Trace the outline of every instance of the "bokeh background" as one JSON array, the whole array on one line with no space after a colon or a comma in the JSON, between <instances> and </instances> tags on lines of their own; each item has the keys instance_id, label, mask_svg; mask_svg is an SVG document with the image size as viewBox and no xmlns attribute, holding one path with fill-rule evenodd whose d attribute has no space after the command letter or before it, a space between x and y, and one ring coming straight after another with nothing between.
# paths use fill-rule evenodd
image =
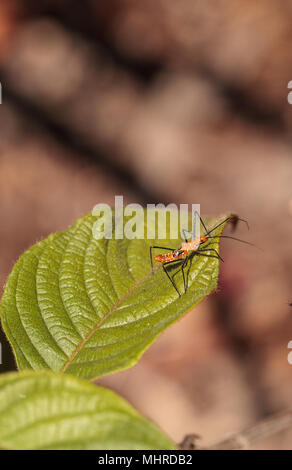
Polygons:
<instances>
[{"instance_id":1,"label":"bokeh background","mask_svg":"<svg viewBox=\"0 0 292 470\"><path fill-rule=\"evenodd\" d=\"M216 215L231 211L248 220L251 228L238 227L238 236L257 244L263 251L228 240L221 244L225 263L221 266L220 289L162 335L134 368L97 381L120 393L144 414L153 419L178 443L187 432L201 435L200 445L204 446L291 407L292 385L292 367L288 362L288 343L292 338L292 288L291 218L292 214L292 106L287 103L288 83L292 78L291 41L292 0L216 0L84 0L80 2L69 0L0 0L0 79L3 90L3 102L0 107L0 283L3 287L17 257L32 244L55 231L64 229L99 202L114 203L114 195L124 195L124 203L201 203L201 214ZM286 431L255 443L254 448L292 448L292 432ZM2 335L3 359L0 372L15 368L12 354Z\"/></svg>"}]
</instances>

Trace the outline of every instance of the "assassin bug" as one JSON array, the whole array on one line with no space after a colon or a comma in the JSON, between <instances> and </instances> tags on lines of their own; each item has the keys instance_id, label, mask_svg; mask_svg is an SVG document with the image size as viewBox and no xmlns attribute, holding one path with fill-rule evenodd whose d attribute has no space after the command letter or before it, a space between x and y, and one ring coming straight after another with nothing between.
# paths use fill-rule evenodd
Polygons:
<instances>
[{"instance_id":1,"label":"assassin bug","mask_svg":"<svg viewBox=\"0 0 292 470\"><path fill-rule=\"evenodd\" d=\"M243 221L249 229L247 221L241 219L234 215L231 216L222 221L210 230L208 230L204 222L198 212L196 211L194 215L194 221L193 232L183 229L182 232L184 239L184 241L178 249L169 248L160 246L150 246L150 260L153 273L153 262L152 249L161 249L169 251L165 254L159 254L154 257L154 260L162 264L163 269L175 289L181 298L181 295L173 279L176 273L171 277L168 272L166 266L172 263L181 262L181 268L184 284L184 291L187 292L187 284L184 269L186 266L191 255L210 257L223 261L217 250L213 248L204 247L205 244L213 239L228 238L232 239L251 245L249 242L230 236L219 235L217 236L212 236L211 234L222 225L228 221L233 222L233 227L234 229L238 221ZM196 216L198 216L206 234L194 239L196 233L195 229L196 219ZM192 235L192 240L188 240L186 236L187 232ZM210 254L211 251L214 254Z\"/></svg>"}]
</instances>

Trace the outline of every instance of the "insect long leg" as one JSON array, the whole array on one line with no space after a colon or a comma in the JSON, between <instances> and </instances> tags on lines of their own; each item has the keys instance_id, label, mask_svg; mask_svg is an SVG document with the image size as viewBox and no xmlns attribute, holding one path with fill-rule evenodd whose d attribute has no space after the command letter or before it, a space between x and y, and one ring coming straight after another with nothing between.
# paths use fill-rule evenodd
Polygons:
<instances>
[{"instance_id":1,"label":"insect long leg","mask_svg":"<svg viewBox=\"0 0 292 470\"><path fill-rule=\"evenodd\" d=\"M208 249L200 249L194 252L190 252L183 261L181 266L179 270L171 277L169 275L165 267L165 265L163 265L164 270L168 276L176 290L179 293L177 288L174 283L173 279L177 273L181 270L182 272L184 284L184 289L185 293L187 292L189 276L189 273L191 268L193 257L189 256L192 254L196 256L201 256L219 259L223 262L224 260L219 254L217 250L210 248L206 248ZM185 276L184 268L186 267L189 259L190 259L190 266L187 273L187 276ZM205 253L211 251L216 253L214 255ZM169 264L171 263L166 263Z\"/></svg>"},{"instance_id":2,"label":"insect long leg","mask_svg":"<svg viewBox=\"0 0 292 470\"><path fill-rule=\"evenodd\" d=\"M174 280L174 278L179 272L183 272L182 273L184 284L184 289L186 292L186 285L184 269L186 262L185 264L186 258L184 261L183 259L180 267L171 277L172 277L172 280Z\"/></svg>"},{"instance_id":3,"label":"insect long leg","mask_svg":"<svg viewBox=\"0 0 292 470\"><path fill-rule=\"evenodd\" d=\"M204 253L200 253L200 250L193 252L191 252L188 256L190 261L188 271L187 269L186 284L186 291L188 287L190 269L191 271L192 263L195 255L196 256L201 256L214 258L218 259L218 256L216 255L212 255ZM207 250L205 251L209 251L211 250ZM221 260L223 261L222 257Z\"/></svg>"},{"instance_id":4,"label":"insect long leg","mask_svg":"<svg viewBox=\"0 0 292 470\"><path fill-rule=\"evenodd\" d=\"M169 274L165 266L165 264L162 264L163 269L164 271L168 277L173 286L177 292L179 296L180 298L181 296L181 295L178 289L173 280ZM168 264L170 264L169 262Z\"/></svg>"},{"instance_id":5,"label":"insect long leg","mask_svg":"<svg viewBox=\"0 0 292 470\"><path fill-rule=\"evenodd\" d=\"M205 224L198 211L195 211L194 216L198 215L200 221L204 229L206 234L208 233L206 232L208 232ZM195 238L196 234L196 229L195 231L196 225L196 217L194 217L193 231L193 235Z\"/></svg>"},{"instance_id":6,"label":"insect long leg","mask_svg":"<svg viewBox=\"0 0 292 470\"><path fill-rule=\"evenodd\" d=\"M184 290L186 294L187 288L187 284L185 276L184 268L185 268L188 262L189 256L189 254L188 254L185 259L184 259L180 268L172 277L173 280L175 276L178 272L182 271L182 273L184 284Z\"/></svg>"},{"instance_id":7,"label":"insect long leg","mask_svg":"<svg viewBox=\"0 0 292 470\"><path fill-rule=\"evenodd\" d=\"M194 213L193 230L192 232L185 229L182 230L183 236L186 243L188 240L186 236L186 233L188 233L192 235L192 239L195 239L196 237L196 216L198 216L201 223L204 229L206 234L208 232L205 224L198 211L195 211Z\"/></svg>"},{"instance_id":8,"label":"insect long leg","mask_svg":"<svg viewBox=\"0 0 292 470\"><path fill-rule=\"evenodd\" d=\"M195 255L196 256L201 256L208 257L212 258L219 259L218 257L219 256L206 254L201 254L196 252ZM221 257L220 259L223 263L224 261Z\"/></svg>"},{"instance_id":9,"label":"insect long leg","mask_svg":"<svg viewBox=\"0 0 292 470\"><path fill-rule=\"evenodd\" d=\"M186 294L187 288L188 287L186 283L184 269L188 262L189 256L189 252L185 259L183 263L181 268L183 276L184 284L184 290ZM188 277L187 280L188 282Z\"/></svg>"},{"instance_id":10,"label":"insect long leg","mask_svg":"<svg viewBox=\"0 0 292 470\"><path fill-rule=\"evenodd\" d=\"M229 220L230 220L234 217L228 217L214 227L209 231L208 231L206 235L208 236L209 235L215 230L221 226L222 225Z\"/></svg>"},{"instance_id":11,"label":"insect long leg","mask_svg":"<svg viewBox=\"0 0 292 470\"><path fill-rule=\"evenodd\" d=\"M205 254L201 256L206 256L213 257L219 259L223 262L224 262L223 258L219 255L218 251L212 248L207 248L205 249L198 249L195 253L195 254L199 254L203 252L208 252L212 251L216 253L216 255L207 255Z\"/></svg>"},{"instance_id":12,"label":"insect long leg","mask_svg":"<svg viewBox=\"0 0 292 470\"><path fill-rule=\"evenodd\" d=\"M193 252L191 257L189 254L190 264L189 262L189 267L187 271L187 282L186 280L187 287L188 289L189 275L192 265L192 263L194 258L193 254L194 256L194 252Z\"/></svg>"},{"instance_id":13,"label":"insect long leg","mask_svg":"<svg viewBox=\"0 0 292 470\"><path fill-rule=\"evenodd\" d=\"M169 251L174 251L174 249L173 248L158 246L150 246L150 260L152 271L153 273L153 263L152 250L156 248L159 249L161 249Z\"/></svg>"},{"instance_id":14,"label":"insect long leg","mask_svg":"<svg viewBox=\"0 0 292 470\"><path fill-rule=\"evenodd\" d=\"M182 275L183 275L184 289L185 294L186 292L186 282L185 278L184 267L185 263L183 263L181 267Z\"/></svg>"},{"instance_id":15,"label":"insect long leg","mask_svg":"<svg viewBox=\"0 0 292 470\"><path fill-rule=\"evenodd\" d=\"M185 229L182 229L182 231L183 237L186 243L188 242L188 240L186 236L186 233L188 233L192 235L193 237L193 233L192 232Z\"/></svg>"},{"instance_id":16,"label":"insect long leg","mask_svg":"<svg viewBox=\"0 0 292 470\"><path fill-rule=\"evenodd\" d=\"M183 237L185 242L187 243L188 241L186 234L187 233L193 235L192 232L185 229L182 229L182 231Z\"/></svg>"}]
</instances>

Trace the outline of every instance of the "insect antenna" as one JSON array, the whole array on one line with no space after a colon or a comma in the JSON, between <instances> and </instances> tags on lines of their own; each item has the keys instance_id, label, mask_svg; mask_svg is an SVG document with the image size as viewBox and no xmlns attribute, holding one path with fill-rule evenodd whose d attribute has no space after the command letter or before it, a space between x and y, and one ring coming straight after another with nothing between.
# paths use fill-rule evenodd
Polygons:
<instances>
[{"instance_id":1,"label":"insect antenna","mask_svg":"<svg viewBox=\"0 0 292 470\"><path fill-rule=\"evenodd\" d=\"M206 237L207 236L213 232L215 230L228 221L233 221L234 225L234 229L237 224L238 221L240 221L244 222L247 226L248 230L249 229L249 225L247 221L236 216L232 216L225 219L221 222L218 224L208 232L206 233Z\"/></svg>"},{"instance_id":2,"label":"insect antenna","mask_svg":"<svg viewBox=\"0 0 292 470\"><path fill-rule=\"evenodd\" d=\"M240 242L254 247L260 249L258 246L252 243L235 237L226 235L220 235L216 236L209 236L207 237L213 239L217 238L219 239L223 238L227 238L235 240Z\"/></svg>"}]
</instances>

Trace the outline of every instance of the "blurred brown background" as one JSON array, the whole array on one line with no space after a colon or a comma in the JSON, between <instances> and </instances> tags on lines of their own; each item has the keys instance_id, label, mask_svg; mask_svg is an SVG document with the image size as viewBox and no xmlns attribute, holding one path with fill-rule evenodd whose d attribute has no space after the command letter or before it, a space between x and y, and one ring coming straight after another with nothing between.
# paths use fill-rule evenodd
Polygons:
<instances>
[{"instance_id":1,"label":"blurred brown background","mask_svg":"<svg viewBox=\"0 0 292 470\"><path fill-rule=\"evenodd\" d=\"M239 226L238 235L257 244L263 251L225 239L222 250L225 263L221 265L220 292L211 296L161 336L133 369L109 376L99 381L119 392L143 413L153 419L178 443L186 433L194 432L202 436L203 446L256 423L268 416L291 407L292 367L288 363L288 343L292 338L291 278L292 272L291 231L292 201L292 108L287 101L288 83L292 78L291 46L292 42L292 0L260 0L216 0L84 0L80 2L69 0L0 0L0 79L3 89L3 103L0 108L0 281L3 286L17 257L32 244L52 232L64 229L99 202L114 203L114 195L124 194L124 202L201 203L201 214L217 214L232 211L249 220L251 231ZM287 431L255 443L254 448L292 448L292 432ZM0 373L15 367L10 350L1 336L4 351Z\"/></svg>"}]
</instances>

